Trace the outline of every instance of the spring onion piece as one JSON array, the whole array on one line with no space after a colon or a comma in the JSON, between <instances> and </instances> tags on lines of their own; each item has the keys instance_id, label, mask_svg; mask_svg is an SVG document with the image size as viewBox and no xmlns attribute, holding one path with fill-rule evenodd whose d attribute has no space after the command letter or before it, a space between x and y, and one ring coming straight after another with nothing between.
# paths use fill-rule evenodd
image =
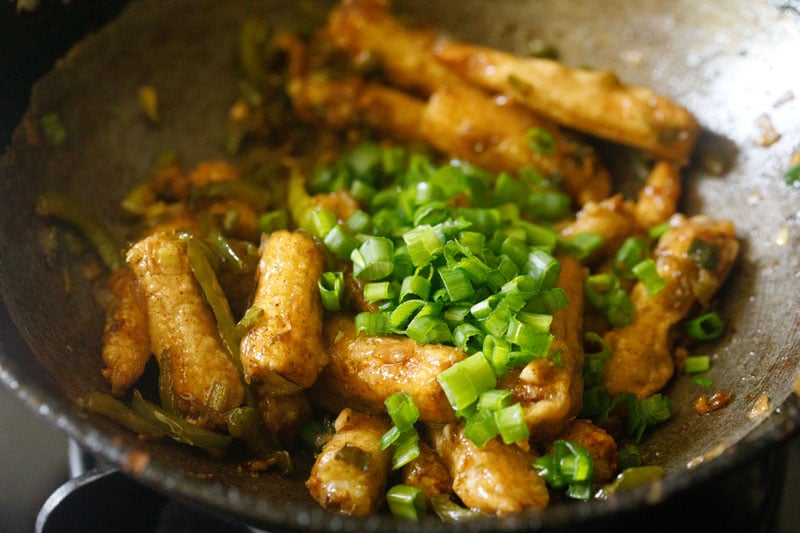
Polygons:
<instances>
[{"instance_id":1,"label":"spring onion piece","mask_svg":"<svg viewBox=\"0 0 800 533\"><path fill-rule=\"evenodd\" d=\"M655 465L649 466L641 466L626 468L618 475L613 482L600 489L596 496L599 498L604 499L613 494L628 491L640 486L654 482L662 478L665 472L663 468Z\"/></svg>"},{"instance_id":2,"label":"spring onion piece","mask_svg":"<svg viewBox=\"0 0 800 533\"><path fill-rule=\"evenodd\" d=\"M156 425L168 436L180 442L212 451L220 451L226 449L234 439L230 436L204 429L188 422L179 416L168 413L156 405L144 399L138 391L133 392L131 408L136 414Z\"/></svg>"},{"instance_id":3,"label":"spring onion piece","mask_svg":"<svg viewBox=\"0 0 800 533\"><path fill-rule=\"evenodd\" d=\"M393 443L392 470L398 470L420 456L419 439L419 435L417 431L412 429L400 433L398 437Z\"/></svg>"},{"instance_id":4,"label":"spring onion piece","mask_svg":"<svg viewBox=\"0 0 800 533\"><path fill-rule=\"evenodd\" d=\"M413 265L417 267L425 266L431 263L434 259L444 251L444 243L430 225L421 225L407 232L403 235L403 239L408 247L410 257Z\"/></svg>"},{"instance_id":5,"label":"spring onion piece","mask_svg":"<svg viewBox=\"0 0 800 533\"><path fill-rule=\"evenodd\" d=\"M613 268L615 273L620 277L626 279L633 279L637 276L632 272L634 267L649 257L649 247L647 243L641 239L636 237L630 237L624 241L615 255L613 262Z\"/></svg>"},{"instance_id":6,"label":"spring onion piece","mask_svg":"<svg viewBox=\"0 0 800 533\"><path fill-rule=\"evenodd\" d=\"M419 418L419 411L410 395L403 391L392 394L384 402L388 413L394 424L401 432L410 429Z\"/></svg>"},{"instance_id":7,"label":"spring onion piece","mask_svg":"<svg viewBox=\"0 0 800 533\"><path fill-rule=\"evenodd\" d=\"M539 220L548 221L554 221L561 220L569 216L571 200L569 196L562 192L558 191L538 191L528 195L525 206L526 212L532 217Z\"/></svg>"},{"instance_id":8,"label":"spring onion piece","mask_svg":"<svg viewBox=\"0 0 800 533\"><path fill-rule=\"evenodd\" d=\"M714 269L718 264L720 260L720 252L715 246L699 238L695 238L691 242L687 253L699 268L710 270Z\"/></svg>"},{"instance_id":9,"label":"spring onion piece","mask_svg":"<svg viewBox=\"0 0 800 533\"><path fill-rule=\"evenodd\" d=\"M363 294L365 302L376 302L386 300L390 300L396 298L399 291L396 284L388 281L384 281L382 282L375 282L364 284L363 289Z\"/></svg>"},{"instance_id":10,"label":"spring onion piece","mask_svg":"<svg viewBox=\"0 0 800 533\"><path fill-rule=\"evenodd\" d=\"M617 455L619 466L622 471L628 468L642 466L641 458L640 456L639 447L634 444L626 444L625 446L618 450Z\"/></svg>"},{"instance_id":11,"label":"spring onion piece","mask_svg":"<svg viewBox=\"0 0 800 533\"><path fill-rule=\"evenodd\" d=\"M461 523L476 519L484 515L477 511L463 507L451 500L449 494L439 494L431 498L431 506L436 514L442 521L452 523Z\"/></svg>"},{"instance_id":12,"label":"spring onion piece","mask_svg":"<svg viewBox=\"0 0 800 533\"><path fill-rule=\"evenodd\" d=\"M474 289L465 270L458 268L440 268L438 271L441 281L448 294L450 301L455 302L470 300L475 296Z\"/></svg>"},{"instance_id":13,"label":"spring onion piece","mask_svg":"<svg viewBox=\"0 0 800 533\"><path fill-rule=\"evenodd\" d=\"M237 179L212 182L199 187L192 188L188 200L190 203L194 203L218 200L228 200L228 199L240 201L249 205L259 212L265 211L271 205L271 196L268 190L250 181L240 180Z\"/></svg>"},{"instance_id":14,"label":"spring onion piece","mask_svg":"<svg viewBox=\"0 0 800 533\"><path fill-rule=\"evenodd\" d=\"M381 312L377 313L365 312L360 312L355 317L355 326L357 334L364 334L370 336L387 334L393 330L390 326L389 314Z\"/></svg>"},{"instance_id":15,"label":"spring onion piece","mask_svg":"<svg viewBox=\"0 0 800 533\"><path fill-rule=\"evenodd\" d=\"M43 132L47 141L51 146L56 147L63 146L67 140L67 134L60 117L57 113L50 113L41 117L40 122Z\"/></svg>"},{"instance_id":16,"label":"spring onion piece","mask_svg":"<svg viewBox=\"0 0 800 533\"><path fill-rule=\"evenodd\" d=\"M784 174L784 179L786 184L793 187L800 187L800 162L787 170Z\"/></svg>"},{"instance_id":17,"label":"spring onion piece","mask_svg":"<svg viewBox=\"0 0 800 533\"><path fill-rule=\"evenodd\" d=\"M556 145L555 140L550 132L542 128L536 127L527 131L526 136L529 145L533 151L542 156L548 156L554 154L556 149Z\"/></svg>"},{"instance_id":18,"label":"spring onion piece","mask_svg":"<svg viewBox=\"0 0 800 533\"><path fill-rule=\"evenodd\" d=\"M450 329L446 322L442 319L437 317L424 314L422 310L411 320L406 329L405 334L410 338L421 344L452 343L452 334Z\"/></svg>"},{"instance_id":19,"label":"spring onion piece","mask_svg":"<svg viewBox=\"0 0 800 533\"><path fill-rule=\"evenodd\" d=\"M584 358L583 374L584 380L584 386L588 389L601 384L603 379L605 363L610 359L612 352L610 344L601 336L593 332L587 332L585 335L585 342L600 346L600 352L586 352Z\"/></svg>"},{"instance_id":20,"label":"spring onion piece","mask_svg":"<svg viewBox=\"0 0 800 533\"><path fill-rule=\"evenodd\" d=\"M124 242L106 226L86 204L69 194L56 192L46 192L38 197L36 201L36 211L38 215L45 217L52 217L77 227L92 245L106 266L111 270L123 267L125 263L123 256Z\"/></svg>"},{"instance_id":21,"label":"spring onion piece","mask_svg":"<svg viewBox=\"0 0 800 533\"><path fill-rule=\"evenodd\" d=\"M693 374L705 372L710 369L710 356L706 355L700 355L698 356L690 356L686 358L685 365L685 372L688 374Z\"/></svg>"},{"instance_id":22,"label":"spring onion piece","mask_svg":"<svg viewBox=\"0 0 800 533\"><path fill-rule=\"evenodd\" d=\"M648 231L648 235L652 240L657 240L671 229L670 223L668 221L651 227Z\"/></svg>"},{"instance_id":23,"label":"spring onion piece","mask_svg":"<svg viewBox=\"0 0 800 533\"><path fill-rule=\"evenodd\" d=\"M713 386L714 381L709 378L701 376L693 376L691 380L694 384L705 387L709 387Z\"/></svg>"},{"instance_id":24,"label":"spring onion piece","mask_svg":"<svg viewBox=\"0 0 800 533\"><path fill-rule=\"evenodd\" d=\"M520 441L526 441L530 436L528 428L525 422L524 412L520 403L514 404L494 411L494 416L498 431L504 443L509 444Z\"/></svg>"},{"instance_id":25,"label":"spring onion piece","mask_svg":"<svg viewBox=\"0 0 800 533\"><path fill-rule=\"evenodd\" d=\"M494 388L496 384L496 379L492 368L482 353L479 352L459 362L442 372L438 374L437 378L451 405L455 411L462 411L477 401L481 393Z\"/></svg>"},{"instance_id":26,"label":"spring onion piece","mask_svg":"<svg viewBox=\"0 0 800 533\"><path fill-rule=\"evenodd\" d=\"M186 245L186 251L190 267L216 319L220 337L227 350L228 354L235 366L239 371L240 376L243 376L243 369L241 359L239 355L239 346L240 338L238 334L235 321L231 312L229 303L205 254L194 237L187 237L183 239Z\"/></svg>"},{"instance_id":27,"label":"spring onion piece","mask_svg":"<svg viewBox=\"0 0 800 533\"><path fill-rule=\"evenodd\" d=\"M391 274L393 269L394 245L390 239L383 237L370 237L358 248L353 250L351 257L353 264L353 274L356 278L364 280L378 280Z\"/></svg>"},{"instance_id":28,"label":"spring onion piece","mask_svg":"<svg viewBox=\"0 0 800 533\"><path fill-rule=\"evenodd\" d=\"M359 241L339 224L334 224L323 238L323 242L329 250L341 258L346 259L350 258L352 253L359 245Z\"/></svg>"},{"instance_id":29,"label":"spring onion piece","mask_svg":"<svg viewBox=\"0 0 800 533\"><path fill-rule=\"evenodd\" d=\"M499 434L499 430L496 421L494 412L490 410L478 410L476 413L468 417L464 426L463 433L468 438L477 446L483 446L490 440Z\"/></svg>"},{"instance_id":30,"label":"spring onion piece","mask_svg":"<svg viewBox=\"0 0 800 533\"><path fill-rule=\"evenodd\" d=\"M589 302L604 313L613 327L617 328L630 324L635 316L635 308L631 299L621 286L616 276L608 273L590 275L586 280L584 286L584 295Z\"/></svg>"},{"instance_id":31,"label":"spring onion piece","mask_svg":"<svg viewBox=\"0 0 800 533\"><path fill-rule=\"evenodd\" d=\"M643 284L648 295L652 296L665 287L665 280L659 275L655 261L652 259L647 259L640 262L633 267L631 271Z\"/></svg>"},{"instance_id":32,"label":"spring onion piece","mask_svg":"<svg viewBox=\"0 0 800 533\"><path fill-rule=\"evenodd\" d=\"M348 465L356 468L364 472L368 472L371 460L371 454L348 442L338 450L337 450L334 456L335 460L340 461Z\"/></svg>"},{"instance_id":33,"label":"spring onion piece","mask_svg":"<svg viewBox=\"0 0 800 533\"><path fill-rule=\"evenodd\" d=\"M594 474L594 465L591 457L586 449L577 443L568 440L560 439L553 442L553 448L551 452L536 460L533 465L551 488L558 490L566 488L569 497L586 500L590 497L592 478Z\"/></svg>"},{"instance_id":34,"label":"spring onion piece","mask_svg":"<svg viewBox=\"0 0 800 533\"><path fill-rule=\"evenodd\" d=\"M327 311L337 311L341 309L341 304L344 293L344 276L342 272L324 272L317 281L317 285L319 290L323 306Z\"/></svg>"},{"instance_id":35,"label":"spring onion piece","mask_svg":"<svg viewBox=\"0 0 800 533\"><path fill-rule=\"evenodd\" d=\"M177 397L174 388L174 379L169 351L164 351L160 356L158 360L159 371L158 376L158 388L160 405L165 411L176 415L180 414Z\"/></svg>"},{"instance_id":36,"label":"spring onion piece","mask_svg":"<svg viewBox=\"0 0 800 533\"><path fill-rule=\"evenodd\" d=\"M398 484L391 487L386 493L386 497L389 508L393 516L413 520L417 520L425 514L427 506L424 492L420 488L407 485Z\"/></svg>"},{"instance_id":37,"label":"spring onion piece","mask_svg":"<svg viewBox=\"0 0 800 533\"><path fill-rule=\"evenodd\" d=\"M715 312L710 312L688 321L686 325L686 331L690 338L703 341L708 340L712 340L718 338L723 334L725 328L723 319Z\"/></svg>"},{"instance_id":38,"label":"spring onion piece","mask_svg":"<svg viewBox=\"0 0 800 533\"><path fill-rule=\"evenodd\" d=\"M289 216L287 211L283 209L279 209L277 210L269 211L263 214L259 217L258 224L259 231L268 234L281 229L287 229L289 226Z\"/></svg>"},{"instance_id":39,"label":"spring onion piece","mask_svg":"<svg viewBox=\"0 0 800 533\"><path fill-rule=\"evenodd\" d=\"M163 437L165 433L159 425L139 415L122 402L110 395L96 392L92 392L80 398L78 402L81 407L90 411L100 414L145 438L154 439Z\"/></svg>"},{"instance_id":40,"label":"spring onion piece","mask_svg":"<svg viewBox=\"0 0 800 533\"><path fill-rule=\"evenodd\" d=\"M583 397L583 401L580 416L584 418L591 418L602 414L608 407L611 403L611 398L609 393L605 386L601 385L596 385L584 390Z\"/></svg>"},{"instance_id":41,"label":"spring onion piece","mask_svg":"<svg viewBox=\"0 0 800 533\"><path fill-rule=\"evenodd\" d=\"M604 237L591 232L582 232L575 235L564 244L565 251L577 259L582 260L587 258L605 242Z\"/></svg>"}]
</instances>

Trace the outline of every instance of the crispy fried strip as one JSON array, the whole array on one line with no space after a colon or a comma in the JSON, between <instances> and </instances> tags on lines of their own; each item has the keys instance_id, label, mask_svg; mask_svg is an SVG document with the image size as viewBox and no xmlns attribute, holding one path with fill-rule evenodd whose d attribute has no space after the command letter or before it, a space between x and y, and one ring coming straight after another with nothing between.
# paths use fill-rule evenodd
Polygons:
<instances>
[{"instance_id":1,"label":"crispy fried strip","mask_svg":"<svg viewBox=\"0 0 800 533\"><path fill-rule=\"evenodd\" d=\"M355 412L348 408L341 411L334 424L336 432L325 444L322 451L317 457L306 485L314 499L325 509L337 511L356 516L365 516L377 511L384 499L384 491L391 463L392 449L380 450L380 438L391 426L387 419Z\"/></svg>"},{"instance_id":2,"label":"crispy fried strip","mask_svg":"<svg viewBox=\"0 0 800 533\"><path fill-rule=\"evenodd\" d=\"M157 233L137 242L128 252L127 261L142 287L146 300L149 334L154 355L160 359L162 353L168 355L178 407L184 415L198 417L202 425L223 423L224 412L240 405L244 396L244 389L238 372L221 342L214 316L205 301L188 263L185 243L172 233ZM206 402L210 395L224 390L223 402L213 410Z\"/></svg>"},{"instance_id":3,"label":"crispy fried strip","mask_svg":"<svg viewBox=\"0 0 800 533\"><path fill-rule=\"evenodd\" d=\"M733 224L729 221L715 221L703 215L687 218L676 214L671 220L672 228L660 240L654 253L659 275L667 282L664 288L652 296L648 295L642 283L635 284L631 295L636 312L633 322L623 328L609 331L605 336L614 353L605 366L605 384L612 395L628 392L636 393L642 399L662 389L672 375L674 368L669 334L671 327L682 320L696 302L705 306L729 274L739 249ZM706 242L718 251L718 263L711 269L699 268L689 253L690 246L695 238Z\"/></svg>"},{"instance_id":4,"label":"crispy fried strip","mask_svg":"<svg viewBox=\"0 0 800 533\"><path fill-rule=\"evenodd\" d=\"M406 337L394 336L357 336L352 316L343 314L329 317L325 325L325 338L330 356L330 362L311 390L312 398L328 411L334 412L346 406L372 413L385 413L384 400L396 392L404 391L412 397L420 412L420 420L428 422L443 422L455 420L453 410L436 379L437 374L464 358L463 352L454 347L439 345L421 345Z\"/></svg>"},{"instance_id":5,"label":"crispy fried strip","mask_svg":"<svg viewBox=\"0 0 800 533\"><path fill-rule=\"evenodd\" d=\"M435 55L444 64L457 71L472 82L492 90L510 95L531 109L563 125L613 141L647 150L657 156L682 164L687 163L699 130L698 122L688 110L647 88L626 86L611 72L592 71L568 67L551 60L519 57L498 50L452 42L443 42L436 45Z\"/></svg>"},{"instance_id":6,"label":"crispy fried strip","mask_svg":"<svg viewBox=\"0 0 800 533\"><path fill-rule=\"evenodd\" d=\"M549 494L544 480L532 466L537 457L515 445L507 445L495 437L480 448L463 434L462 424L451 423L440 427L431 426L430 431L435 449L448 469L453 479L453 489L466 506L479 511L498 515L517 514L527 509L542 510L549 504Z\"/></svg>"},{"instance_id":7,"label":"crispy fried strip","mask_svg":"<svg viewBox=\"0 0 800 533\"><path fill-rule=\"evenodd\" d=\"M582 404L583 384L582 371L584 354L581 333L583 309L583 271L578 261L569 257L559 257L563 267L557 284L565 290L569 303L567 307L555 312L551 326L551 332L555 338L550 351L562 350L557 364L549 358L535 359L521 369L513 369L498 381L498 388L511 389L515 400L522 403L526 423L531 432L531 440L540 442L552 437L561 431L579 412Z\"/></svg>"},{"instance_id":8,"label":"crispy fried strip","mask_svg":"<svg viewBox=\"0 0 800 533\"><path fill-rule=\"evenodd\" d=\"M312 238L304 233L281 230L273 233L262 244L260 261L257 270L257 287L252 306L264 310L263 315L241 340L241 355L246 381L262 384L261 391L273 395L296 394L312 385L329 358L322 342L322 307L316 282L324 271L324 259Z\"/></svg>"},{"instance_id":9,"label":"crispy fried strip","mask_svg":"<svg viewBox=\"0 0 800 533\"><path fill-rule=\"evenodd\" d=\"M333 44L354 56L365 53L376 53L380 56L382 67L393 84L428 95L443 86L462 83L459 76L435 61L432 54L433 46L437 38L434 32L408 28L402 25L388 13L388 2L377 0L347 0L331 11L327 27L327 33Z\"/></svg>"},{"instance_id":10,"label":"crispy fried strip","mask_svg":"<svg viewBox=\"0 0 800 533\"><path fill-rule=\"evenodd\" d=\"M472 162L489 170L516 173L526 166L532 166L546 176L557 174L562 178L565 191L580 205L590 201L598 201L608 196L611 189L610 178L589 147L578 145L563 135L558 127L548 120L540 118L519 105L496 99L477 89L462 84L443 87L434 92L426 105L420 124L420 137L447 154ZM554 141L554 153L544 153L531 148L527 133L533 129L544 130Z\"/></svg>"},{"instance_id":11,"label":"crispy fried strip","mask_svg":"<svg viewBox=\"0 0 800 533\"><path fill-rule=\"evenodd\" d=\"M146 305L135 275L129 268L121 268L111 271L107 283L114 302L108 310L103 336L102 359L106 366L101 372L111 386L113 395L120 396L137 381L144 371L145 366L151 355Z\"/></svg>"},{"instance_id":12,"label":"crispy fried strip","mask_svg":"<svg viewBox=\"0 0 800 533\"><path fill-rule=\"evenodd\" d=\"M652 169L644 186L638 193L634 212L638 225L645 229L667 221L676 211L682 187L680 174L677 166L667 161L657 161Z\"/></svg>"}]
</instances>

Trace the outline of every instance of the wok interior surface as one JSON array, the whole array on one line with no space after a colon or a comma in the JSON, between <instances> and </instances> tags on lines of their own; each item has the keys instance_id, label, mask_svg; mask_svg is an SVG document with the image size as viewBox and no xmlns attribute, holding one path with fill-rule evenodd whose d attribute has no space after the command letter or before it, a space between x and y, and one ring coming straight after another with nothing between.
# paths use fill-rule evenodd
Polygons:
<instances>
[{"instance_id":1,"label":"wok interior surface","mask_svg":"<svg viewBox=\"0 0 800 533\"><path fill-rule=\"evenodd\" d=\"M668 473L656 490L634 492L609 501L597 501L577 507L557 503L540 516L528 515L475 523L487 529L566 525L663 499L740 462L795 432L800 416L793 392L800 350L797 296L800 286L800 191L787 188L782 176L800 142L800 99L795 52L800 49L800 20L764 3L743 0L720 2L611 1L595 3L553 1L410 0L396 3L396 10L433 23L455 38L521 52L532 38L556 45L565 64L615 70L626 83L650 86L692 110L705 129L686 175L682 211L733 219L743 246L738 265L722 292L720 310L730 330L723 340L711 346L713 387L734 393L729 406L702 417L692 411L695 398L706 391L682 377L666 389L673 403L674 420L656 430L641 448L645 462L663 465ZM67 191L90 202L101 217L120 225L123 221L117 207L126 191L144 175L160 152L175 151L188 166L204 159L224 158L223 139L227 111L237 95L238 64L236 50L239 24L248 16L263 16L280 27L306 15L299 3L238 1L146 1L132 3L118 20L86 39L35 86L30 109L14 135L11 148L0 162L0 195L6 202L0 213L0 285L3 323L17 329L3 334L0 376L31 406L90 449L149 485L257 524L319 529L384 529L399 524L387 515L360 520L325 513L309 496L301 477L252 476L238 473L233 462L217 461L169 441L144 443L109 422L80 414L74 400L89 390L109 390L101 375L100 344L104 315L92 288L65 251L48 263L39 240L47 225L34 214L35 197L48 189ZM154 129L143 119L137 100L138 87L148 84L158 88L162 124ZM41 116L57 112L69 135L64 147L50 147L37 127ZM756 145L760 115L767 115L782 138L770 147ZM702 170L701 159L721 154L730 164L720 177ZM770 397L771 416L751 418L746 415L762 393ZM635 190L641 183L624 171L623 191ZM63 267L69 269L73 293L65 296ZM720 454L689 471L687 464L694 459ZM419 526L448 528L431 516ZM625 161L608 161L609 166L625 166Z\"/></svg>"}]
</instances>

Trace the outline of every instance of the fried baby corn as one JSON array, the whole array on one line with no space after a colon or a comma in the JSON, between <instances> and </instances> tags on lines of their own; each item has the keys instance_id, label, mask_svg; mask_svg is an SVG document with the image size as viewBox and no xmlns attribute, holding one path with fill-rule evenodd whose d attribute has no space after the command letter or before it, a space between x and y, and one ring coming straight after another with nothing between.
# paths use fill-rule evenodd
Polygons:
<instances>
[{"instance_id":1,"label":"fried baby corn","mask_svg":"<svg viewBox=\"0 0 800 533\"><path fill-rule=\"evenodd\" d=\"M261 255L256 274L257 286L252 306L262 310L263 314L242 338L240 348L246 382L259 384L262 392L272 395L286 395L298 393L312 385L329 358L322 342L322 307L316 282L324 271L323 256L310 236L304 233L281 230L273 233L262 243Z\"/></svg>"},{"instance_id":2,"label":"fried baby corn","mask_svg":"<svg viewBox=\"0 0 800 533\"><path fill-rule=\"evenodd\" d=\"M140 284L146 300L149 335L153 352L160 363L164 357L170 366L175 399L181 413L198 419L204 425L221 423L225 412L241 404L244 396L244 388L238 371L221 341L213 313L204 301L202 293L189 265L185 243L172 233L156 233L135 244L127 253L127 262ZM209 399L214 396L213 405L209 405Z\"/></svg>"},{"instance_id":3,"label":"fried baby corn","mask_svg":"<svg viewBox=\"0 0 800 533\"><path fill-rule=\"evenodd\" d=\"M699 130L699 125L691 112L647 88L626 86L611 72L572 68L551 60L519 57L499 50L451 42L441 42L434 48L437 59L472 82L491 90L508 95L538 113L568 127L619 143L643 149L659 157L681 164L687 163Z\"/></svg>"}]
</instances>

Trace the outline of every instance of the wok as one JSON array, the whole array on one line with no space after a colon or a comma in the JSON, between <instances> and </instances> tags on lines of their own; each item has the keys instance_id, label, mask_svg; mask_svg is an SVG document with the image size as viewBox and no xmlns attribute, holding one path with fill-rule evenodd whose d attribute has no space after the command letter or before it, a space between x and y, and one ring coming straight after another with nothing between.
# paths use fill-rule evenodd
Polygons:
<instances>
[{"instance_id":1,"label":"wok","mask_svg":"<svg viewBox=\"0 0 800 533\"><path fill-rule=\"evenodd\" d=\"M800 38L800 19L789 10L750 0L707 2L653 0L590 2L497 0L409 0L396 2L396 9L434 23L459 39L519 51L533 38L556 44L565 63L615 70L624 81L653 87L692 109L705 129L687 173L681 211L733 219L743 246L737 268L720 296L720 309L729 329L725 339L706 348L713 356L713 388L733 392L729 406L702 417L693 412L692 403L703 390L684 377L667 387L674 406L674 421L657 429L641 448L644 461L664 466L668 474L657 484L606 500L577 505L557 503L541 514L477 521L475 530L567 527L666 501L747 462L796 433L800 419L799 403L793 391L800 364L798 320L800 285L800 191L788 188L782 177L800 140L800 78L796 70ZM2 327L0 377L28 406L98 456L114 464L140 482L178 498L259 526L325 530L437 529L450 528L433 517L413 526L384 515L359 520L327 513L311 500L299 476L286 478L266 474L258 478L237 474L235 466L171 442L144 442L106 420L81 414L75 400L89 390L109 390L101 375L100 344L104 315L91 286L67 253L48 263L39 241L46 224L34 214L34 199L46 189L64 190L87 200L101 217L120 225L119 201L132 184L145 175L155 156L168 149L179 153L186 164L225 155L222 140L226 114L235 97L238 68L235 51L238 26L245 16L262 15L277 24L290 24L302 15L302 3L270 1L145 1L131 3L115 21L85 39L35 85L29 108L0 164L0 286ZM163 124L156 130L146 125L137 106L137 89L146 83L158 87ZM45 143L38 125L42 115L58 113L69 135L65 146L53 147ZM616 152L608 165L617 168L622 190L632 191L642 184L627 159ZM758 144L760 115L767 115L782 138L767 148ZM769 415L751 418L746 413L763 393L770 398ZM727 164L720 175L712 174L702 162L721 157ZM65 295L62 265L71 272L72 294ZM706 459L692 469L686 466L698 457Z\"/></svg>"}]
</instances>

